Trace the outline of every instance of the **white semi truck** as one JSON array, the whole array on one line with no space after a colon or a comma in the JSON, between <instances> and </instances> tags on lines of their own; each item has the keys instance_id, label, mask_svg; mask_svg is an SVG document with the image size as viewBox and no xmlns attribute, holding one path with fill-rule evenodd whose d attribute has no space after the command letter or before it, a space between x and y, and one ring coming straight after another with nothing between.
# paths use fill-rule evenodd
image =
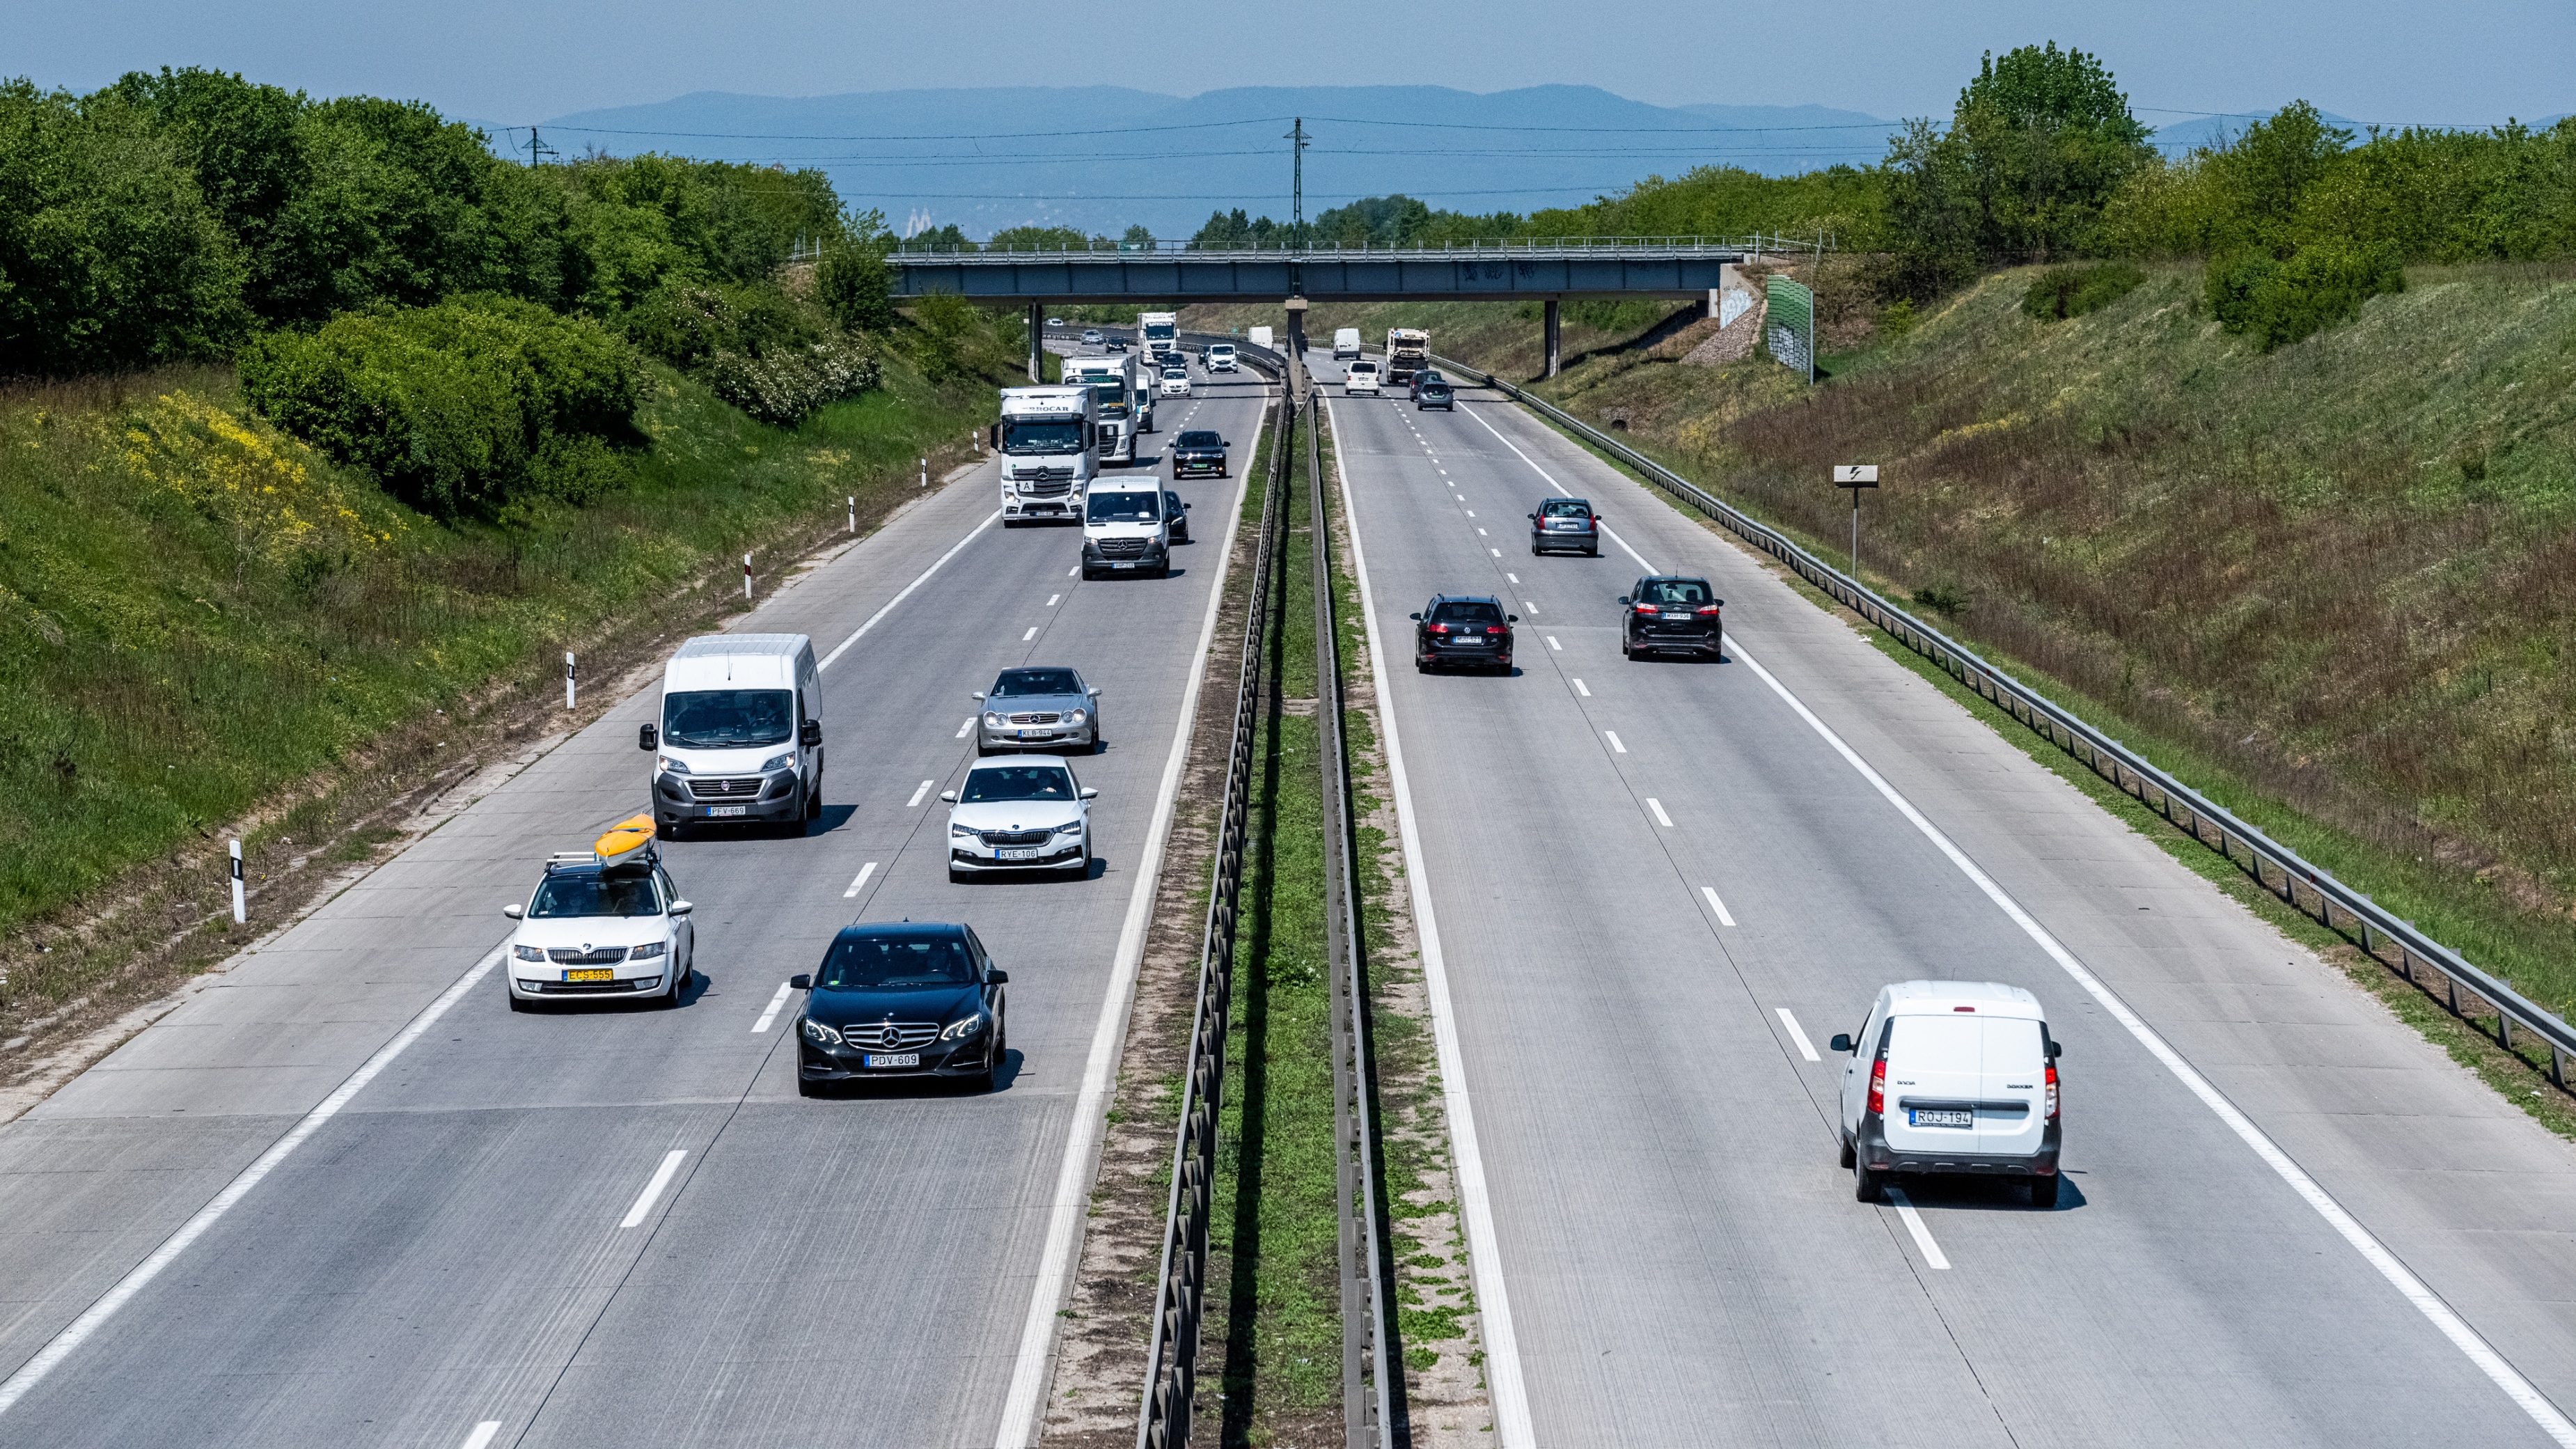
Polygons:
<instances>
[{"instance_id":1,"label":"white semi truck","mask_svg":"<svg viewBox=\"0 0 2576 1449\"><path fill-rule=\"evenodd\" d=\"M1133 354L1113 354L1098 356L1073 356L1062 359L1062 383L1089 386L1095 393L1099 428L1098 451L1103 464L1132 464L1137 458L1138 396L1144 389L1139 380L1139 365Z\"/></svg>"},{"instance_id":2,"label":"white semi truck","mask_svg":"<svg viewBox=\"0 0 2576 1449\"><path fill-rule=\"evenodd\" d=\"M1386 364L1385 381L1389 383L1408 383L1414 373L1429 366L1428 331L1411 328L1390 328L1386 337Z\"/></svg>"},{"instance_id":3,"label":"white semi truck","mask_svg":"<svg viewBox=\"0 0 2576 1449\"><path fill-rule=\"evenodd\" d=\"M1139 345L1145 351L1148 362L1157 373L1165 360L1176 360L1179 355L1177 339L1177 314L1172 312L1147 312L1139 314L1138 331Z\"/></svg>"},{"instance_id":4,"label":"white semi truck","mask_svg":"<svg viewBox=\"0 0 2576 1449\"><path fill-rule=\"evenodd\" d=\"M1080 522L1084 503L1100 472L1098 394L1091 385L1003 388L997 432L1002 464L999 481L1005 527L1036 519Z\"/></svg>"}]
</instances>

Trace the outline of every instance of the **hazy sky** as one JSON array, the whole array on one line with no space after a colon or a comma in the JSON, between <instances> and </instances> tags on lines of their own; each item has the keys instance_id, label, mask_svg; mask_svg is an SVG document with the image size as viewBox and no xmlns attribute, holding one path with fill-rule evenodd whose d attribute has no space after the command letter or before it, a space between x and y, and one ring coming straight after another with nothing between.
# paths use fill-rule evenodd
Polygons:
<instances>
[{"instance_id":1,"label":"hazy sky","mask_svg":"<svg viewBox=\"0 0 2576 1449\"><path fill-rule=\"evenodd\" d=\"M206 64L322 94L364 92L427 100L452 113L507 125L705 89L787 96L916 87L1102 82L1184 95L1230 85L1431 83L1485 91L1542 83L1589 83L1648 102L1823 103L1887 116L1944 113L1981 51L2052 38L2104 54L2139 107L2242 112L2300 97L2359 120L2469 124L2576 110L2576 4L2568 0L2452 0L2432 6L2385 0L2173 0L2145 5L2061 0L1813 0L1764 6L1665 0L1315 0L1293 7L1173 0L864 4L769 0L446 0L426 5L310 0L8 0L0 8L0 74L86 89L130 68Z\"/></svg>"}]
</instances>

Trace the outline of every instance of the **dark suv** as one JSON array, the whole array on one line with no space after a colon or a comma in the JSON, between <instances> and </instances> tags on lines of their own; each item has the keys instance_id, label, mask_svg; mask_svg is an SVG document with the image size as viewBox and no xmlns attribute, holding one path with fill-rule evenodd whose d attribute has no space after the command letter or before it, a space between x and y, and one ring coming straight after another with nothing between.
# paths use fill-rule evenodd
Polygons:
<instances>
[{"instance_id":1,"label":"dark suv","mask_svg":"<svg viewBox=\"0 0 2576 1449\"><path fill-rule=\"evenodd\" d=\"M1414 390L1415 403L1418 411L1434 408L1454 412L1454 395L1450 384L1435 374L1422 381Z\"/></svg>"},{"instance_id":2,"label":"dark suv","mask_svg":"<svg viewBox=\"0 0 2576 1449\"><path fill-rule=\"evenodd\" d=\"M1411 374L1408 385L1410 400L1421 403L1427 386L1436 384L1447 390L1446 380L1436 370L1424 368Z\"/></svg>"},{"instance_id":3,"label":"dark suv","mask_svg":"<svg viewBox=\"0 0 2576 1449\"><path fill-rule=\"evenodd\" d=\"M1648 576L1637 580L1630 594L1617 599L1623 611L1622 654L1631 659L1646 653L1679 651L1722 660L1722 604L1705 579L1681 576Z\"/></svg>"},{"instance_id":4,"label":"dark suv","mask_svg":"<svg viewBox=\"0 0 2576 1449\"><path fill-rule=\"evenodd\" d=\"M1171 450L1172 474L1175 479L1193 475L1211 475L1221 478L1229 476L1228 445L1219 433L1208 430L1185 430L1177 437Z\"/></svg>"},{"instance_id":5,"label":"dark suv","mask_svg":"<svg viewBox=\"0 0 2576 1449\"><path fill-rule=\"evenodd\" d=\"M1533 555L1554 551L1575 551L1590 557L1598 557L1600 544L1599 517L1585 498L1555 497L1542 500L1537 509L1528 515L1531 525L1530 550Z\"/></svg>"},{"instance_id":6,"label":"dark suv","mask_svg":"<svg viewBox=\"0 0 2576 1449\"><path fill-rule=\"evenodd\" d=\"M1416 624L1416 669L1426 672L1441 664L1459 664L1510 672L1516 615L1507 614L1494 596L1434 596L1424 611L1411 615Z\"/></svg>"}]
</instances>

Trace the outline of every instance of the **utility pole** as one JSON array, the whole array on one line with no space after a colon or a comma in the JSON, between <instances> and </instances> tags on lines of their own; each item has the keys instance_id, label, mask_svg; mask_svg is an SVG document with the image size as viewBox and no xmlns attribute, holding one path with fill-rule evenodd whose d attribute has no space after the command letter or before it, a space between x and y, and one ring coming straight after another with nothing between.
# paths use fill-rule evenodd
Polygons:
<instances>
[{"instance_id":1,"label":"utility pole","mask_svg":"<svg viewBox=\"0 0 2576 1449\"><path fill-rule=\"evenodd\" d=\"M1290 134L1285 137L1292 140L1292 246L1302 249L1305 243L1302 208L1302 154L1311 142L1302 125L1302 117L1296 117Z\"/></svg>"},{"instance_id":2,"label":"utility pole","mask_svg":"<svg viewBox=\"0 0 2576 1449\"><path fill-rule=\"evenodd\" d=\"M530 154L531 158L529 165L533 168L541 164L544 156L560 154L557 150L543 143L537 127L531 126Z\"/></svg>"}]
</instances>

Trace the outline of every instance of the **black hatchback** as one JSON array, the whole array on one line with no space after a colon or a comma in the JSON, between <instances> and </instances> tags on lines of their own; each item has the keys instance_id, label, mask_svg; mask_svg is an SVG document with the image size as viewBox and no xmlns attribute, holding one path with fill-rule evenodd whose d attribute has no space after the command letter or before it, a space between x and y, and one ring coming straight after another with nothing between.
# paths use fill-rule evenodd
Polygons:
<instances>
[{"instance_id":1,"label":"black hatchback","mask_svg":"<svg viewBox=\"0 0 2576 1449\"><path fill-rule=\"evenodd\" d=\"M1434 408L1454 412L1454 395L1450 384L1434 375L1422 381L1414 391L1414 395L1417 411Z\"/></svg>"},{"instance_id":2,"label":"black hatchback","mask_svg":"<svg viewBox=\"0 0 2576 1449\"><path fill-rule=\"evenodd\" d=\"M1573 551L1595 558L1599 555L1600 519L1586 498L1554 497L1542 500L1535 511L1528 515L1531 527L1530 550L1533 555L1556 551Z\"/></svg>"},{"instance_id":3,"label":"black hatchback","mask_svg":"<svg viewBox=\"0 0 2576 1449\"><path fill-rule=\"evenodd\" d=\"M1006 972L996 967L971 926L905 922L856 924L843 928L832 941L817 972L791 977L789 987L810 993L797 1020L800 1091L813 1096L823 1084L881 1077L961 1078L990 1091L1006 1051Z\"/></svg>"},{"instance_id":4,"label":"black hatchback","mask_svg":"<svg viewBox=\"0 0 2576 1449\"><path fill-rule=\"evenodd\" d=\"M1623 613L1622 653L1629 658L1660 652L1682 652L1714 659L1723 659L1722 604L1705 579L1682 576L1648 576L1638 580L1630 593L1617 599Z\"/></svg>"},{"instance_id":5,"label":"black hatchback","mask_svg":"<svg viewBox=\"0 0 2576 1449\"><path fill-rule=\"evenodd\" d=\"M1516 615L1507 614L1494 596L1441 596L1434 596L1424 611L1415 613L1417 670L1426 672L1444 664L1510 671Z\"/></svg>"}]
</instances>

